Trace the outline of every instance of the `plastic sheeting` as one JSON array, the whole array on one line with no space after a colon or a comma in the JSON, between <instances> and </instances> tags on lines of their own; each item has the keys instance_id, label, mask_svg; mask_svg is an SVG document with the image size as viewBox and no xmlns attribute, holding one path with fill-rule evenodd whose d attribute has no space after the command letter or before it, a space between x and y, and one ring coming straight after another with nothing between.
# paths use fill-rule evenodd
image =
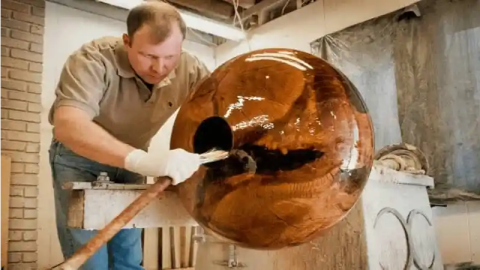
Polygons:
<instances>
[{"instance_id":1,"label":"plastic sheeting","mask_svg":"<svg viewBox=\"0 0 480 270\"><path fill-rule=\"evenodd\" d=\"M363 96L372 115L376 135L375 146L377 151L383 146L402 141L417 146L425 153L430 164L430 175L435 178L437 198L450 199L459 199L460 193L451 191L456 189L473 193L480 194L480 0L423 0L417 4L421 17L400 11L380 17L321 38L312 44L313 52L336 66L346 74L359 89Z\"/></svg>"}]
</instances>

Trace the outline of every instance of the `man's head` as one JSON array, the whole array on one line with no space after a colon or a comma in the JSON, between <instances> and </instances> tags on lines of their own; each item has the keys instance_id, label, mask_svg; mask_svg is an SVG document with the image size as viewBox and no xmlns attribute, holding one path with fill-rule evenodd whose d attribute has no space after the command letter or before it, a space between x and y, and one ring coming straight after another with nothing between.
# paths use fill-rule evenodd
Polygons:
<instances>
[{"instance_id":1,"label":"man's head","mask_svg":"<svg viewBox=\"0 0 480 270\"><path fill-rule=\"evenodd\" d=\"M130 63L135 72L146 82L152 84L158 83L168 76L169 73L176 67L181 55L183 39L185 38L186 26L178 11L172 6L164 2L156 1L148 1L132 9L127 18L127 34L123 34L123 39Z\"/></svg>"}]
</instances>

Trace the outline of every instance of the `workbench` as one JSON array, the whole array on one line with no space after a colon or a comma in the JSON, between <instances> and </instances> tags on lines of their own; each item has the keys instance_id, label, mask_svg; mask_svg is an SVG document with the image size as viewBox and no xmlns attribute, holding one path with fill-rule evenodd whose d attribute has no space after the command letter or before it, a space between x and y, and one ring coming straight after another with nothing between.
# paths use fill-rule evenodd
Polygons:
<instances>
[{"instance_id":1,"label":"workbench","mask_svg":"<svg viewBox=\"0 0 480 270\"><path fill-rule=\"evenodd\" d=\"M426 175L398 171L382 166L374 166L361 198L346 218L334 227L325 235L311 242L297 247L276 251L263 251L244 249L219 240L207 235L197 235L198 249L193 255L195 270L214 270L227 269L236 265L248 270L289 270L293 269L302 270L334 269L338 270L415 269L443 269L441 256L437 245L427 189L434 187L434 179ZM76 228L93 229L101 229L149 186L147 185L133 185L77 183L71 183L68 188L72 190L74 198L71 202L69 212L69 225ZM198 226L183 207L174 190L168 190L158 200L151 204L130 222L126 227L150 228L188 226Z\"/></svg>"},{"instance_id":2,"label":"workbench","mask_svg":"<svg viewBox=\"0 0 480 270\"><path fill-rule=\"evenodd\" d=\"M68 227L77 228L90 230L101 229L105 226L139 196L151 184L128 184L76 182L71 182L64 186L64 188L72 191L72 197L69 204L68 221ZM125 226L125 228L155 228L173 226L196 226L198 225L190 216L182 205L172 186L166 191L155 201L150 204Z\"/></svg>"}]
</instances>

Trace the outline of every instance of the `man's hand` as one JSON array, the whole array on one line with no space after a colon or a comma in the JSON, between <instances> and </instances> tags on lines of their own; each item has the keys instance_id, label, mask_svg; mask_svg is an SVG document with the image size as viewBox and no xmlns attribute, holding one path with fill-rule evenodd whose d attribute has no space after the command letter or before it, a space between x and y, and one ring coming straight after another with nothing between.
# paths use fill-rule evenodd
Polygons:
<instances>
[{"instance_id":1,"label":"man's hand","mask_svg":"<svg viewBox=\"0 0 480 270\"><path fill-rule=\"evenodd\" d=\"M125 167L127 170L141 174L145 176L150 176L154 177L167 176L171 177L173 181L172 185L176 185L184 181L193 175L198 169L201 164L200 159L200 155L188 152L182 149L177 149L171 150L164 154L160 155L153 153L148 153L142 150L136 149L128 154L125 160Z\"/></svg>"}]
</instances>

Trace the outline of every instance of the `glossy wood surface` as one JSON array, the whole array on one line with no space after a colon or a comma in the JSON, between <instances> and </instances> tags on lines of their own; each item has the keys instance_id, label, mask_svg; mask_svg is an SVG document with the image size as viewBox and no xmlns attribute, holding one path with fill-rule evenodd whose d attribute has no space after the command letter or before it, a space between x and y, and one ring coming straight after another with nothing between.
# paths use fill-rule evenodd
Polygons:
<instances>
[{"instance_id":1,"label":"glossy wood surface","mask_svg":"<svg viewBox=\"0 0 480 270\"><path fill-rule=\"evenodd\" d=\"M359 198L371 170L373 159L373 129L368 111L359 93L347 78L325 61L307 53L286 49L266 49L251 52L237 57L219 67L199 85L196 91L181 108L174 124L170 148L180 148L199 153L214 147L231 150L231 156L227 160L203 166L189 179L178 187L179 196L187 210L202 226L215 235L244 247L259 249L277 249L301 244L316 238L343 219Z\"/></svg>"}]
</instances>

